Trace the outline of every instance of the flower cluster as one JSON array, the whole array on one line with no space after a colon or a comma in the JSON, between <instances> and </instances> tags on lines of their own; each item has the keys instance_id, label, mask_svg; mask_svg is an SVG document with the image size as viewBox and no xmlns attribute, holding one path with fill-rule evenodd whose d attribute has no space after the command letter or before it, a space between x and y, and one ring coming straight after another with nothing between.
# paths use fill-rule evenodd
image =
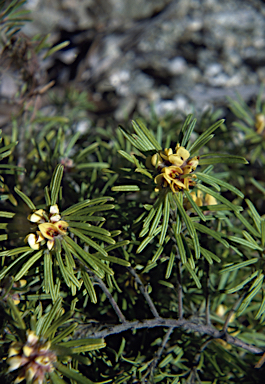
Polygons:
<instances>
[{"instance_id":1,"label":"flower cluster","mask_svg":"<svg viewBox=\"0 0 265 384\"><path fill-rule=\"evenodd\" d=\"M0 281L0 299L6 302L8 298L12 299L15 305L18 305L20 302L20 297L22 293L23 292L19 289L23 287L27 284L27 280L22 279L16 282L13 282L11 277L6 277ZM11 284L13 286L10 288Z\"/></svg>"},{"instance_id":2,"label":"flower cluster","mask_svg":"<svg viewBox=\"0 0 265 384\"><path fill-rule=\"evenodd\" d=\"M32 249L38 250L41 244L44 244L47 240L47 247L50 251L54 246L55 238L60 237L66 234L68 226L67 222L61 220L61 215L60 217L58 206L55 204L50 207L49 215L45 210L41 209L36 211L28 217L29 221L38 225L38 230L34 233L30 233L25 239L28 243Z\"/></svg>"},{"instance_id":3,"label":"flower cluster","mask_svg":"<svg viewBox=\"0 0 265 384\"><path fill-rule=\"evenodd\" d=\"M18 383L26 379L27 382L32 382L32 384L42 384L45 380L45 374L54 371L54 364L57 360L56 354L50 349L51 343L47 341L45 342L39 339L39 337L32 331L27 331L26 343L18 342L13 342L9 349L7 362L9 366L8 372L19 370L18 376L13 383Z\"/></svg>"},{"instance_id":4,"label":"flower cluster","mask_svg":"<svg viewBox=\"0 0 265 384\"><path fill-rule=\"evenodd\" d=\"M197 191L197 193L193 192L190 193L191 196L196 205L200 207L204 205L214 205L218 204L216 198L208 194L204 195L202 191ZM192 208L191 204L188 201L185 208L188 209Z\"/></svg>"},{"instance_id":5,"label":"flower cluster","mask_svg":"<svg viewBox=\"0 0 265 384\"><path fill-rule=\"evenodd\" d=\"M196 168L199 162L197 156L189 160L190 154L188 150L178 144L175 149L175 154L171 148L165 150L148 157L146 161L147 167L155 167L160 173L156 176L154 180L157 185L154 191L158 191L169 186L174 194L175 193L183 189L189 189L189 186L195 185L195 175L187 176L193 172Z\"/></svg>"}]
</instances>

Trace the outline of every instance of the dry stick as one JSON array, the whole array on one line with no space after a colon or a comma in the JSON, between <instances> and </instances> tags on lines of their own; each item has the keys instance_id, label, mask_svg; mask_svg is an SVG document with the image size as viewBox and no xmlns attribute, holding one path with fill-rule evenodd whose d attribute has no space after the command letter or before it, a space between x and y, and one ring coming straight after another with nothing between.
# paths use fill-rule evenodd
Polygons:
<instances>
[{"instance_id":1,"label":"dry stick","mask_svg":"<svg viewBox=\"0 0 265 384\"><path fill-rule=\"evenodd\" d=\"M119 325L108 327L106 329L89 334L89 338L103 338L129 330L134 330L146 328L162 327L166 327L174 329L176 328L180 328L186 331L198 332L202 334L208 335L215 339L224 339L228 343L237 347L242 348L247 351L256 354L261 354L265 352L265 351L255 346L249 344L235 337L233 337L228 334L223 332L223 330L220 331L214 328L213 326L194 323L184 319L174 320L176 319L164 319L160 317L160 318L151 319L139 321L126 321ZM85 337L85 332L80 331L76 333L75 338Z\"/></svg>"},{"instance_id":2,"label":"dry stick","mask_svg":"<svg viewBox=\"0 0 265 384\"><path fill-rule=\"evenodd\" d=\"M126 319L122 313L117 303L112 296L104 282L94 273L91 271L89 271L89 273L97 283L100 287L107 297L109 301L117 315L121 323L126 323Z\"/></svg>"},{"instance_id":3,"label":"dry stick","mask_svg":"<svg viewBox=\"0 0 265 384\"><path fill-rule=\"evenodd\" d=\"M194 359L194 366L197 366L198 365L200 360L201 354L206 348L206 347L215 339L211 337L207 339L202 345L200 349L196 355Z\"/></svg>"},{"instance_id":4,"label":"dry stick","mask_svg":"<svg viewBox=\"0 0 265 384\"><path fill-rule=\"evenodd\" d=\"M113 297L109 291L107 287L103 281L82 262L78 259L75 260L79 263L77 264L81 265L83 269L84 268L89 275L93 277L93 278L97 283L100 287L107 297L114 310L118 317L121 323L126 323L126 319L122 313L118 305Z\"/></svg>"},{"instance_id":5,"label":"dry stick","mask_svg":"<svg viewBox=\"0 0 265 384\"><path fill-rule=\"evenodd\" d=\"M183 319L183 296L181 280L181 261L178 262L177 273L177 290L178 302L179 318L180 320Z\"/></svg>"},{"instance_id":6,"label":"dry stick","mask_svg":"<svg viewBox=\"0 0 265 384\"><path fill-rule=\"evenodd\" d=\"M163 341L160 348L158 350L155 357L150 365L150 366L147 372L144 376L143 379L147 377L150 370L150 376L152 377L154 371L159 361L167 343L172 332L174 328L169 328L166 334L163 339Z\"/></svg>"},{"instance_id":7,"label":"dry stick","mask_svg":"<svg viewBox=\"0 0 265 384\"><path fill-rule=\"evenodd\" d=\"M209 285L210 281L209 276L209 271L210 267L207 261L206 268L207 268L206 273L206 309L205 307L206 311L205 316L206 320L206 324L209 325L211 324L210 313L210 302Z\"/></svg>"},{"instance_id":8,"label":"dry stick","mask_svg":"<svg viewBox=\"0 0 265 384\"><path fill-rule=\"evenodd\" d=\"M229 312L226 319L223 327L222 332L227 332L227 329L230 321L232 317L236 311L241 302L244 298L246 295L246 293L236 301L232 308Z\"/></svg>"},{"instance_id":9,"label":"dry stick","mask_svg":"<svg viewBox=\"0 0 265 384\"><path fill-rule=\"evenodd\" d=\"M160 318L160 315L159 315L155 306L144 285L138 275L132 267L127 267L128 271L134 276L136 282L138 283L140 291L145 298L149 306L152 313L155 318Z\"/></svg>"}]
</instances>

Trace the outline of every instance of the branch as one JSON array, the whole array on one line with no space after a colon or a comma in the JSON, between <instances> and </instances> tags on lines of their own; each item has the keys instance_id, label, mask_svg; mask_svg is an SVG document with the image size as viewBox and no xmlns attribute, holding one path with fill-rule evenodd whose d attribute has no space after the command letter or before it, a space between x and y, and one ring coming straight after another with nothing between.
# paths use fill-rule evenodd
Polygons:
<instances>
[{"instance_id":1,"label":"branch","mask_svg":"<svg viewBox=\"0 0 265 384\"><path fill-rule=\"evenodd\" d=\"M109 301L117 315L121 323L126 323L126 319L122 313L117 303L114 299L112 295L105 284L96 274L91 271L89 271L89 273L97 283L100 287L107 297Z\"/></svg>"},{"instance_id":2,"label":"branch","mask_svg":"<svg viewBox=\"0 0 265 384\"><path fill-rule=\"evenodd\" d=\"M205 289L206 303L206 324L209 325L211 324L210 313L210 298L209 287L210 279L209 277L210 267L208 263L209 262L205 262L206 270L206 285Z\"/></svg>"},{"instance_id":3,"label":"branch","mask_svg":"<svg viewBox=\"0 0 265 384\"><path fill-rule=\"evenodd\" d=\"M182 285L181 280L182 282L181 275L181 261L178 262L177 271L177 289L178 303L179 319L183 319L183 298Z\"/></svg>"},{"instance_id":4,"label":"branch","mask_svg":"<svg viewBox=\"0 0 265 384\"><path fill-rule=\"evenodd\" d=\"M76 259L76 260L86 271L89 275L93 277L93 278L97 283L105 294L114 310L118 317L121 323L125 323L126 322L126 318L124 316L115 300L112 295L109 291L107 287L103 281L82 262L78 259Z\"/></svg>"},{"instance_id":5,"label":"branch","mask_svg":"<svg viewBox=\"0 0 265 384\"><path fill-rule=\"evenodd\" d=\"M150 365L146 373L143 377L144 380L150 373L151 378L152 378L154 371L161 357L167 343L173 330L173 328L169 328L166 334L163 339L163 341L155 356Z\"/></svg>"},{"instance_id":6,"label":"branch","mask_svg":"<svg viewBox=\"0 0 265 384\"><path fill-rule=\"evenodd\" d=\"M138 275L132 267L127 267L127 268L129 271L134 277L139 286L139 288L142 294L145 298L149 306L152 313L155 318L160 318L160 316L157 311L155 306L144 285Z\"/></svg>"},{"instance_id":7,"label":"branch","mask_svg":"<svg viewBox=\"0 0 265 384\"><path fill-rule=\"evenodd\" d=\"M228 331L227 330L229 323L231 320L233 315L234 315L240 304L246 295L246 291L243 296L238 299L234 304L232 308L229 312L227 316L223 327L223 331L224 333Z\"/></svg>"},{"instance_id":8,"label":"branch","mask_svg":"<svg viewBox=\"0 0 265 384\"><path fill-rule=\"evenodd\" d=\"M175 329L176 328L180 328L186 331L195 332L202 334L211 336L214 339L224 339L228 343L237 347L239 347L249 352L256 354L261 354L265 351L257 347L249 344L235 337L231 336L225 332L217 330L213 326L194 323L184 319L177 320L173 319L156 318L154 319L149 319L141 321L126 321L119 325L112 326L100 331L96 331L89 335L90 338L104 338L116 334L130 330L134 330L146 328L163 327ZM86 329L80 330L80 326L74 337L75 339L85 337L86 335Z\"/></svg>"}]
</instances>

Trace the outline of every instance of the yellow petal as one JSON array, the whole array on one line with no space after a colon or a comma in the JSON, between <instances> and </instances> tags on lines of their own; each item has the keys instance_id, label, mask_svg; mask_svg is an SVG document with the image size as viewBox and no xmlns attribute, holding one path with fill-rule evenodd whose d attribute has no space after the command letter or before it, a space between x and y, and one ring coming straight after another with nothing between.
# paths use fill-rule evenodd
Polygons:
<instances>
[{"instance_id":1,"label":"yellow petal","mask_svg":"<svg viewBox=\"0 0 265 384\"><path fill-rule=\"evenodd\" d=\"M154 166L152 167L156 167L164 161L162 160L161 156L157 153L153 155L151 159L151 164Z\"/></svg>"},{"instance_id":2,"label":"yellow petal","mask_svg":"<svg viewBox=\"0 0 265 384\"><path fill-rule=\"evenodd\" d=\"M17 369L21 366L23 365L23 360L21 356L14 356L7 359L7 363L11 366L8 368L8 372L10 372Z\"/></svg>"},{"instance_id":3,"label":"yellow petal","mask_svg":"<svg viewBox=\"0 0 265 384\"><path fill-rule=\"evenodd\" d=\"M42 209L40 209L36 211L28 217L28 220L35 223L42 222L40 221L45 220L43 214L46 212Z\"/></svg>"},{"instance_id":4,"label":"yellow petal","mask_svg":"<svg viewBox=\"0 0 265 384\"><path fill-rule=\"evenodd\" d=\"M221 317L222 318L225 314L227 311L227 307L225 305L221 304L219 305L218 306L216 312L217 316Z\"/></svg>"},{"instance_id":5,"label":"yellow petal","mask_svg":"<svg viewBox=\"0 0 265 384\"><path fill-rule=\"evenodd\" d=\"M10 357L18 355L20 352L21 348L20 344L16 346L14 345L13 347L12 344L8 351L8 357Z\"/></svg>"},{"instance_id":6,"label":"yellow petal","mask_svg":"<svg viewBox=\"0 0 265 384\"><path fill-rule=\"evenodd\" d=\"M192 158L191 160L189 160L187 164L191 166L193 171L194 170L197 168L197 167L199 163L199 161L197 157Z\"/></svg>"},{"instance_id":7,"label":"yellow petal","mask_svg":"<svg viewBox=\"0 0 265 384\"><path fill-rule=\"evenodd\" d=\"M51 343L52 342L48 341L44 343L39 349L40 352L44 352L50 349L51 345Z\"/></svg>"},{"instance_id":8,"label":"yellow petal","mask_svg":"<svg viewBox=\"0 0 265 384\"><path fill-rule=\"evenodd\" d=\"M58 222L61 218L62 217L58 214L54 214L56 215L52 215L50 218L50 221L53 223Z\"/></svg>"},{"instance_id":9,"label":"yellow petal","mask_svg":"<svg viewBox=\"0 0 265 384\"><path fill-rule=\"evenodd\" d=\"M24 287L27 283L28 282L24 279L22 279L18 281L19 287Z\"/></svg>"},{"instance_id":10,"label":"yellow petal","mask_svg":"<svg viewBox=\"0 0 265 384\"><path fill-rule=\"evenodd\" d=\"M265 127L265 115L261 113L260 113L256 115L255 118L256 121L255 126L257 133L260 134L262 133Z\"/></svg>"},{"instance_id":11,"label":"yellow petal","mask_svg":"<svg viewBox=\"0 0 265 384\"><path fill-rule=\"evenodd\" d=\"M189 190L189 179L187 176L184 180L184 183L185 189Z\"/></svg>"},{"instance_id":12,"label":"yellow petal","mask_svg":"<svg viewBox=\"0 0 265 384\"><path fill-rule=\"evenodd\" d=\"M186 165L183 169L183 173L184 175L188 174L192 172L192 167L190 165Z\"/></svg>"},{"instance_id":13,"label":"yellow petal","mask_svg":"<svg viewBox=\"0 0 265 384\"><path fill-rule=\"evenodd\" d=\"M48 240L47 244L47 248L50 250L53 248L54 244L54 240Z\"/></svg>"},{"instance_id":14,"label":"yellow petal","mask_svg":"<svg viewBox=\"0 0 265 384\"><path fill-rule=\"evenodd\" d=\"M57 228L55 224L49 223L43 223L38 226L38 227L42 235L45 239L53 240L54 238L60 234L60 232L58 228Z\"/></svg>"},{"instance_id":15,"label":"yellow petal","mask_svg":"<svg viewBox=\"0 0 265 384\"><path fill-rule=\"evenodd\" d=\"M211 196L210 194L206 194L205 197L205 205L214 205L218 204L217 199L216 201L215 197Z\"/></svg>"},{"instance_id":16,"label":"yellow petal","mask_svg":"<svg viewBox=\"0 0 265 384\"><path fill-rule=\"evenodd\" d=\"M28 330L27 333L27 343L31 345L34 344L36 344L38 342L39 338L35 333L34 331Z\"/></svg>"},{"instance_id":17,"label":"yellow petal","mask_svg":"<svg viewBox=\"0 0 265 384\"><path fill-rule=\"evenodd\" d=\"M203 192L199 190L197 192L197 197L201 199L202 201L203 199Z\"/></svg>"},{"instance_id":18,"label":"yellow petal","mask_svg":"<svg viewBox=\"0 0 265 384\"><path fill-rule=\"evenodd\" d=\"M171 163L177 166L181 166L183 163L183 161L180 156L176 154L173 154L169 156L168 159Z\"/></svg>"},{"instance_id":19,"label":"yellow petal","mask_svg":"<svg viewBox=\"0 0 265 384\"><path fill-rule=\"evenodd\" d=\"M181 174L182 172L182 170L178 167L174 166L170 166L168 167L164 167L162 170L164 177L167 181L169 183L173 180L179 176L179 169Z\"/></svg>"},{"instance_id":20,"label":"yellow petal","mask_svg":"<svg viewBox=\"0 0 265 384\"><path fill-rule=\"evenodd\" d=\"M14 384L15 384L19 383L25 379L25 377L22 373L22 375L20 375L15 379Z\"/></svg>"},{"instance_id":21,"label":"yellow petal","mask_svg":"<svg viewBox=\"0 0 265 384\"><path fill-rule=\"evenodd\" d=\"M28 357L32 354L33 350L33 348L27 345L26 344L23 348L23 352L26 357Z\"/></svg>"},{"instance_id":22,"label":"yellow petal","mask_svg":"<svg viewBox=\"0 0 265 384\"><path fill-rule=\"evenodd\" d=\"M42 235L40 231L37 231L38 238L37 239L37 243L41 243L44 239L45 241L45 239Z\"/></svg>"},{"instance_id":23,"label":"yellow petal","mask_svg":"<svg viewBox=\"0 0 265 384\"><path fill-rule=\"evenodd\" d=\"M168 186L167 180L165 178L165 174L163 173L158 175L157 175L154 180L155 183L158 184L158 190L160 190L163 186L164 188ZM157 188L155 190L157 193Z\"/></svg>"},{"instance_id":24,"label":"yellow petal","mask_svg":"<svg viewBox=\"0 0 265 384\"><path fill-rule=\"evenodd\" d=\"M154 179L154 182L159 185L161 185L164 180L164 175L162 174L157 175Z\"/></svg>"},{"instance_id":25,"label":"yellow petal","mask_svg":"<svg viewBox=\"0 0 265 384\"><path fill-rule=\"evenodd\" d=\"M65 234L67 232L68 224L66 221L60 221L55 224L55 225L57 229L62 233L60 234Z\"/></svg>"},{"instance_id":26,"label":"yellow petal","mask_svg":"<svg viewBox=\"0 0 265 384\"><path fill-rule=\"evenodd\" d=\"M57 204L50 206L50 214L54 215L55 214L59 214L59 209Z\"/></svg>"},{"instance_id":27,"label":"yellow petal","mask_svg":"<svg viewBox=\"0 0 265 384\"><path fill-rule=\"evenodd\" d=\"M180 180L176 179L174 181L173 179L173 184L177 185L178 187L186 189L185 183L184 185ZM185 180L184 178L184 184L185 182L186 178Z\"/></svg>"},{"instance_id":28,"label":"yellow petal","mask_svg":"<svg viewBox=\"0 0 265 384\"><path fill-rule=\"evenodd\" d=\"M51 364L51 362L48 356L39 356L35 358L36 363L40 364L38 365L46 366L50 364Z\"/></svg>"},{"instance_id":29,"label":"yellow petal","mask_svg":"<svg viewBox=\"0 0 265 384\"><path fill-rule=\"evenodd\" d=\"M26 379L29 383L32 380L37 372L37 368L35 364L35 368L34 366L30 366L27 370L26 368Z\"/></svg>"},{"instance_id":30,"label":"yellow petal","mask_svg":"<svg viewBox=\"0 0 265 384\"><path fill-rule=\"evenodd\" d=\"M176 147L176 153L183 161L187 160L190 156L190 154L188 150L187 150L183 147L178 145Z\"/></svg>"},{"instance_id":31,"label":"yellow petal","mask_svg":"<svg viewBox=\"0 0 265 384\"><path fill-rule=\"evenodd\" d=\"M31 233L31 234L28 235L27 238L26 238L29 245L32 249L37 250L40 248L40 244L38 243L37 242L37 238L36 234Z\"/></svg>"},{"instance_id":32,"label":"yellow petal","mask_svg":"<svg viewBox=\"0 0 265 384\"><path fill-rule=\"evenodd\" d=\"M165 148L164 152L166 156L169 156L173 154L173 151L170 147L169 149Z\"/></svg>"}]
</instances>

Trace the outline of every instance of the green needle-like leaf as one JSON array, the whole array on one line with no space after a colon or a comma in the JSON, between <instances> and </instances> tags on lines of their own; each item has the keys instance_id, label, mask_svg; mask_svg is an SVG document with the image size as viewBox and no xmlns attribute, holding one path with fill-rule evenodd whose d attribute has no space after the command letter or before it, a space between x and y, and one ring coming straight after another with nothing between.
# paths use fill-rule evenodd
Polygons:
<instances>
[{"instance_id":1,"label":"green needle-like leaf","mask_svg":"<svg viewBox=\"0 0 265 384\"><path fill-rule=\"evenodd\" d=\"M28 206L30 209L35 210L36 208L35 206L29 197L27 196L21 191L17 188L15 187L14 189L15 191L23 200Z\"/></svg>"},{"instance_id":2,"label":"green needle-like leaf","mask_svg":"<svg viewBox=\"0 0 265 384\"><path fill-rule=\"evenodd\" d=\"M91 302L95 304L97 303L97 298L95 290L93 285L90 279L90 278L86 272L82 271L81 272L82 278L84 282L85 287L91 299Z\"/></svg>"},{"instance_id":3,"label":"green needle-like leaf","mask_svg":"<svg viewBox=\"0 0 265 384\"><path fill-rule=\"evenodd\" d=\"M245 267L252 264L256 263L258 260L258 258L254 258L250 260L249 260L236 264L234 264L230 266L226 267L219 272L221 273L225 273L234 271Z\"/></svg>"},{"instance_id":4,"label":"green needle-like leaf","mask_svg":"<svg viewBox=\"0 0 265 384\"><path fill-rule=\"evenodd\" d=\"M40 250L40 251L33 255L21 268L19 272L15 275L14 280L17 281L21 279L28 271L35 262L43 256L43 250Z\"/></svg>"},{"instance_id":5,"label":"green needle-like leaf","mask_svg":"<svg viewBox=\"0 0 265 384\"><path fill-rule=\"evenodd\" d=\"M51 205L52 205L56 204L58 196L59 190L60 190L61 182L63 174L64 169L63 165L57 165L57 166L54 171L50 185L51 201Z\"/></svg>"},{"instance_id":6,"label":"green needle-like leaf","mask_svg":"<svg viewBox=\"0 0 265 384\"><path fill-rule=\"evenodd\" d=\"M164 242L166 235L169 223L170 207L170 205L168 193L167 193L165 197L164 203L163 216L162 229L160 235L159 243L161 246Z\"/></svg>"}]
</instances>

